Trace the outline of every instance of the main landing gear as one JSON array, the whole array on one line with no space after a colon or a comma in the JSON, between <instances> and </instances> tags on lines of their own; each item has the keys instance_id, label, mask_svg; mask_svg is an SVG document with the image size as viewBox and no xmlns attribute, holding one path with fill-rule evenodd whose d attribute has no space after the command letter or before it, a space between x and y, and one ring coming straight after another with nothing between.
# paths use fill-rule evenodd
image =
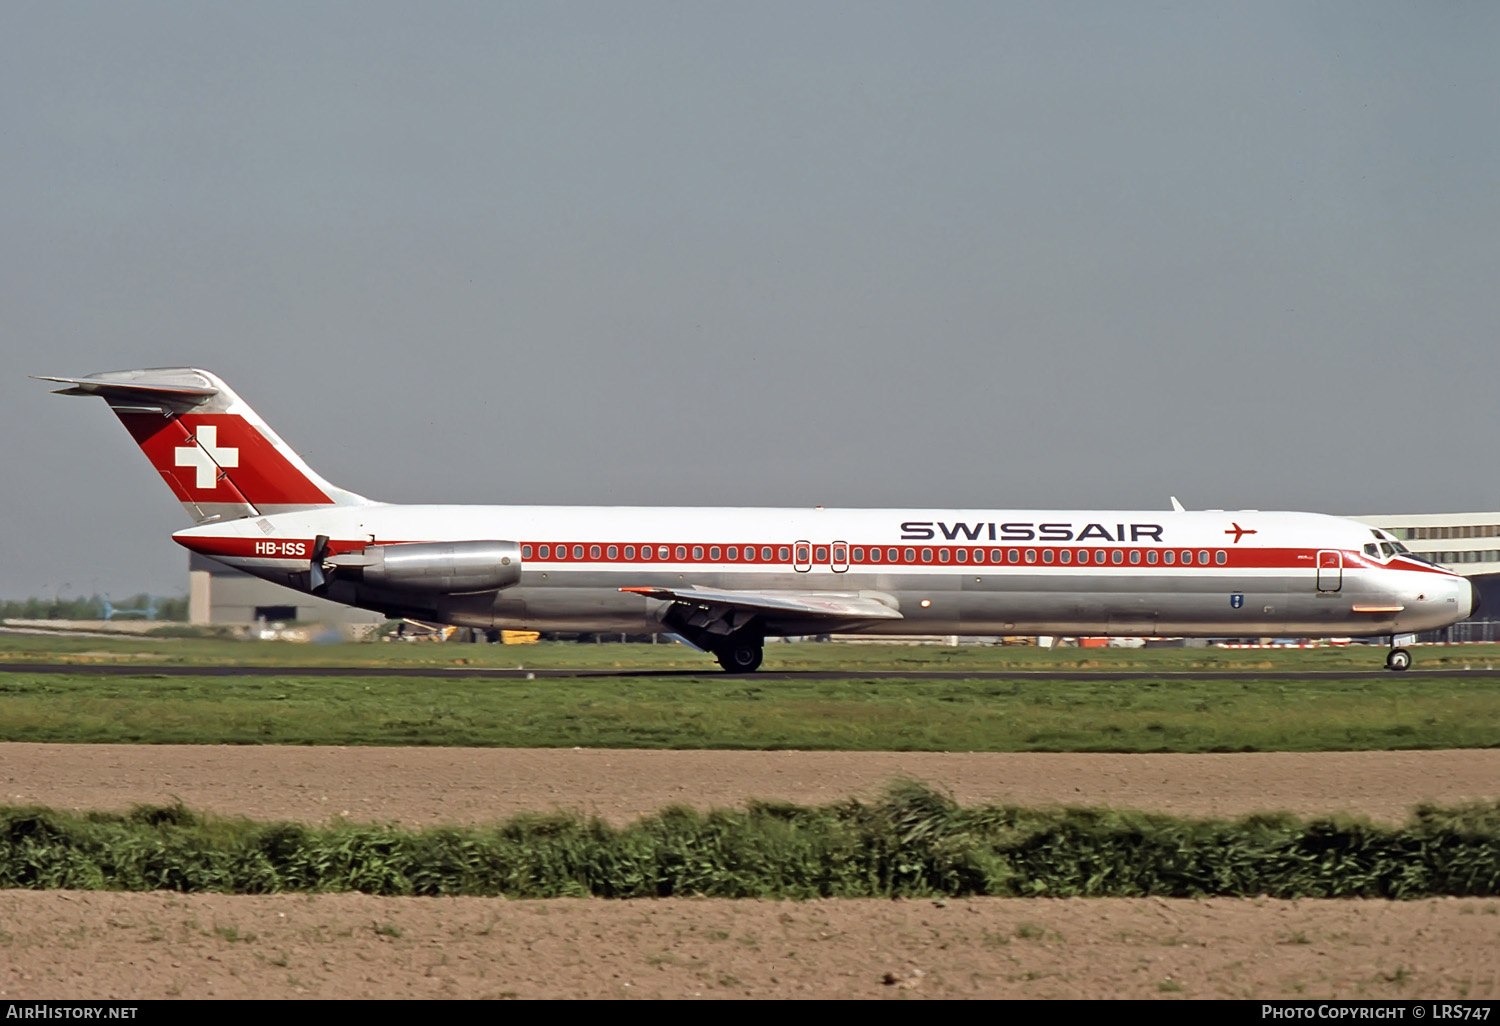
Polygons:
<instances>
[{"instance_id":1,"label":"main landing gear","mask_svg":"<svg viewBox=\"0 0 1500 1026\"><path fill-rule=\"evenodd\" d=\"M763 658L763 641L755 637L731 637L714 650L715 657L725 671L732 673L749 673L759 668Z\"/></svg>"}]
</instances>

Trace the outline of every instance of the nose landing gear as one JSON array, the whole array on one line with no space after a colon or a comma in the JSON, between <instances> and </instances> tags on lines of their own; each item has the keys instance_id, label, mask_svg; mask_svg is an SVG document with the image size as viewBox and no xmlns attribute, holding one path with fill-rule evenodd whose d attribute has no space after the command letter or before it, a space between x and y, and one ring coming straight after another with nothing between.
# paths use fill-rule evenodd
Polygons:
<instances>
[{"instance_id":1,"label":"nose landing gear","mask_svg":"<svg viewBox=\"0 0 1500 1026\"><path fill-rule=\"evenodd\" d=\"M1387 653L1386 668L1391 671L1398 672L1405 671L1411 666L1412 660L1411 653L1406 648L1394 647ZM1394 646L1394 636L1391 642Z\"/></svg>"}]
</instances>

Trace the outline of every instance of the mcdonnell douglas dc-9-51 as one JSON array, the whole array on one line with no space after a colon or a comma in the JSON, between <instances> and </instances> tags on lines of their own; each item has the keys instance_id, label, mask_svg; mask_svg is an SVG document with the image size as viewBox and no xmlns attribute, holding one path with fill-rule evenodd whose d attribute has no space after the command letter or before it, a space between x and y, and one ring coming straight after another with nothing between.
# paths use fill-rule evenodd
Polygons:
<instances>
[{"instance_id":1,"label":"mcdonnell douglas dc-9-51","mask_svg":"<svg viewBox=\"0 0 1500 1026\"><path fill-rule=\"evenodd\" d=\"M172 536L189 550L285 587L398 618L465 627L670 634L714 655L726 671L749 672L761 666L765 638L842 632L875 635L1301 636L1391 636L1387 667L1404 671L1412 659L1396 635L1444 627L1472 615L1479 593L1465 577L1416 558L1388 533L1348 519L1311 513L1192 511L1075 511L492 506L386 504L334 486L314 471L216 375L192 368L163 368L41 379L65 384L59 394L100 396L107 402L196 523Z\"/></svg>"}]
</instances>

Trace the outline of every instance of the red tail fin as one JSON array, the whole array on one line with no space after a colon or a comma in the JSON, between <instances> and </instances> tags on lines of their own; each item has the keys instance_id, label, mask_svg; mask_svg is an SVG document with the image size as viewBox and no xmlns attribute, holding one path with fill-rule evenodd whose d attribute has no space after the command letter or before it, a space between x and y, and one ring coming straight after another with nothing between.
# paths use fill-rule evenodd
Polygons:
<instances>
[{"instance_id":1,"label":"red tail fin","mask_svg":"<svg viewBox=\"0 0 1500 1026\"><path fill-rule=\"evenodd\" d=\"M319 476L214 374L186 367L149 370L101 373L84 378L43 378L70 385L58 394L101 396L111 406L156 469L197 522L253 516L333 505L362 504L370 500L336 487Z\"/></svg>"}]
</instances>

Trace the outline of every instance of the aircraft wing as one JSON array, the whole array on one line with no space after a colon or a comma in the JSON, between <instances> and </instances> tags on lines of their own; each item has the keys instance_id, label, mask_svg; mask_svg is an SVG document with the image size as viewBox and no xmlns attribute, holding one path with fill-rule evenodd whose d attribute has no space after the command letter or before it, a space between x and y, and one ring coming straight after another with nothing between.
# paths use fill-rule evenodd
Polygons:
<instances>
[{"instance_id":1,"label":"aircraft wing","mask_svg":"<svg viewBox=\"0 0 1500 1026\"><path fill-rule=\"evenodd\" d=\"M682 588L656 587L625 587L621 591L673 602L690 610L687 620L736 624L756 614L776 620L809 621L829 626L875 620L901 619L902 615L894 605L864 593L730 590L694 586Z\"/></svg>"}]
</instances>

